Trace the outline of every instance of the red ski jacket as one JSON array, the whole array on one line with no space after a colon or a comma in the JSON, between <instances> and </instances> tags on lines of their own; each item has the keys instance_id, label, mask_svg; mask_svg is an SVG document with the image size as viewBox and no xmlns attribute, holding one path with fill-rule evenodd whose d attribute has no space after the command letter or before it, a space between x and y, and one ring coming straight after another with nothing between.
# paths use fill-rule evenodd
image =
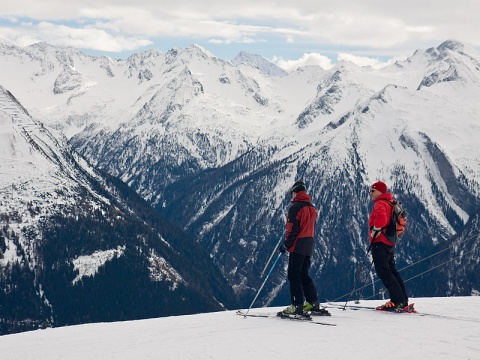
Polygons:
<instances>
[{"instance_id":1,"label":"red ski jacket","mask_svg":"<svg viewBox=\"0 0 480 360\"><path fill-rule=\"evenodd\" d=\"M370 239L370 244L372 241L372 227L381 228L385 227L389 224L391 216L392 207L389 203L393 201L393 197L392 193L385 193L380 195L374 200L374 204L373 209L370 215L368 223L369 230L368 234ZM395 245L386 238L383 232L372 242L382 242L388 245L393 246Z\"/></svg>"},{"instance_id":2,"label":"red ski jacket","mask_svg":"<svg viewBox=\"0 0 480 360\"><path fill-rule=\"evenodd\" d=\"M306 256L310 256L313 254L314 242L314 228L317 216L317 210L311 202L310 196L304 191L300 191L292 201L293 204L290 206L286 223L286 231L284 244L288 251L297 253Z\"/></svg>"}]
</instances>

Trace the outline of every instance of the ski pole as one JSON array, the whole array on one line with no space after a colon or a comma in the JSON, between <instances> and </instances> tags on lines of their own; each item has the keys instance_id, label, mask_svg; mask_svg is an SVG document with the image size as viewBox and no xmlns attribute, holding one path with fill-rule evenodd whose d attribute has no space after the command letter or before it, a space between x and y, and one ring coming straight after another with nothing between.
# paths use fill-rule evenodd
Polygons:
<instances>
[{"instance_id":1,"label":"ski pole","mask_svg":"<svg viewBox=\"0 0 480 360\"><path fill-rule=\"evenodd\" d=\"M343 310L345 310L348 302L349 301L351 296L355 289L356 284L359 278L360 273L361 275L361 270L365 267L365 263L368 258L368 253L370 252L372 245L372 243L370 243L370 245L367 250L367 253L366 253L362 264L356 277L355 278L354 283L352 289L348 295L347 299L343 308Z\"/></svg>"},{"instance_id":2,"label":"ski pole","mask_svg":"<svg viewBox=\"0 0 480 360\"><path fill-rule=\"evenodd\" d=\"M364 289L366 285L366 281L367 283L369 273L370 273L373 266L373 260L372 260L369 270L366 275L365 278L364 282L359 295L358 298L357 302L355 303L359 303L360 298L361 299Z\"/></svg>"},{"instance_id":3,"label":"ski pole","mask_svg":"<svg viewBox=\"0 0 480 360\"><path fill-rule=\"evenodd\" d=\"M248 309L244 316L244 318L246 318L248 314L248 313L252 307L261 291L263 288L266 282L273 270L276 264L280 258L282 254L282 252L280 252L277 257L268 273L263 282L256 295Z\"/></svg>"},{"instance_id":4,"label":"ski pole","mask_svg":"<svg viewBox=\"0 0 480 360\"><path fill-rule=\"evenodd\" d=\"M272 259L272 258L282 241L284 240L285 230L284 230L280 239L280 240L274 248L274 249L264 268L260 275L260 277L263 277L267 268L269 264Z\"/></svg>"}]
</instances>

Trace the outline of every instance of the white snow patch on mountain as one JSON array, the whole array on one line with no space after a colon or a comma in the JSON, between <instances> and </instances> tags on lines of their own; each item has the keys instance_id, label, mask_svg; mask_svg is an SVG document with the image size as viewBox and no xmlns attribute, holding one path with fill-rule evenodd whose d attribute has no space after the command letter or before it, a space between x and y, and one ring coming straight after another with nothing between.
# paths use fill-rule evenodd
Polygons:
<instances>
[{"instance_id":1,"label":"white snow patch on mountain","mask_svg":"<svg viewBox=\"0 0 480 360\"><path fill-rule=\"evenodd\" d=\"M175 290L180 283L184 283L188 285L184 280L180 274L171 266L168 263L164 258L158 255L152 250L149 258L148 259L150 263L149 269L150 273L150 278L154 281L165 281L171 283L170 287L169 285L170 290Z\"/></svg>"},{"instance_id":2,"label":"white snow patch on mountain","mask_svg":"<svg viewBox=\"0 0 480 360\"><path fill-rule=\"evenodd\" d=\"M125 246L119 247L113 249L102 251L97 251L90 255L80 256L73 260L74 270L79 272L78 274L72 282L74 284L81 280L84 276L93 276L97 273L99 268L104 265L108 261L112 260L113 258L121 256L125 250Z\"/></svg>"}]
</instances>

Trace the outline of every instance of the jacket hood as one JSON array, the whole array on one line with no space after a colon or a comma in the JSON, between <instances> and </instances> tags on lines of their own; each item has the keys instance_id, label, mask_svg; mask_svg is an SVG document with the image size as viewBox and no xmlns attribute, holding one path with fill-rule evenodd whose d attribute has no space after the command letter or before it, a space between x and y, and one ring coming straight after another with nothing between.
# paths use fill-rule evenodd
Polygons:
<instances>
[{"instance_id":1,"label":"jacket hood","mask_svg":"<svg viewBox=\"0 0 480 360\"><path fill-rule=\"evenodd\" d=\"M292 201L292 203L299 202L311 202L311 198L310 197L306 192L307 191L299 191L296 196Z\"/></svg>"},{"instance_id":2,"label":"jacket hood","mask_svg":"<svg viewBox=\"0 0 480 360\"><path fill-rule=\"evenodd\" d=\"M389 192L382 194L377 197L374 201L376 202L383 199L391 202L393 199L393 194Z\"/></svg>"}]
</instances>

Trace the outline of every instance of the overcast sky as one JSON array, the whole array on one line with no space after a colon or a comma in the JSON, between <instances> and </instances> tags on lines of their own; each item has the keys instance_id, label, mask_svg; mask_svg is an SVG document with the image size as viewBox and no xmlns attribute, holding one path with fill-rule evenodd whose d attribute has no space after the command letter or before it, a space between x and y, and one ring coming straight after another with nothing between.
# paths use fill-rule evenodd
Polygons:
<instances>
[{"instance_id":1,"label":"overcast sky","mask_svg":"<svg viewBox=\"0 0 480 360\"><path fill-rule=\"evenodd\" d=\"M221 59L231 60L241 51L258 54L287 69L307 64L319 64L326 68L330 67L340 59L348 59L360 64L377 66L393 58L410 56L415 50L435 47L449 39L457 40L480 50L480 0L474 0L315 0L237 0L136 0L0 0L0 38L20 46L26 46L41 40L54 45L75 47L91 55L106 55L116 58L126 58L132 53L154 48L164 52L177 47L183 48L195 43L204 47Z\"/></svg>"}]
</instances>

